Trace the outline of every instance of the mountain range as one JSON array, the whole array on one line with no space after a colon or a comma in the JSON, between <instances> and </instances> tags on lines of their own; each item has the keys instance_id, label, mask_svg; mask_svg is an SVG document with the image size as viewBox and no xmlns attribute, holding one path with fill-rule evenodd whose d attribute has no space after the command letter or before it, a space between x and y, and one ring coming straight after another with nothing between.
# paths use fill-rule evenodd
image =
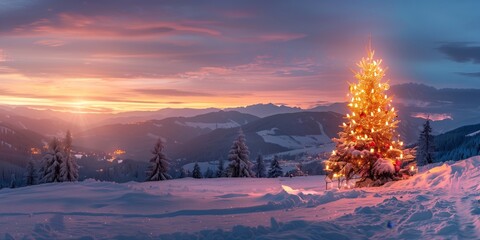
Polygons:
<instances>
[{"instance_id":1,"label":"mountain range","mask_svg":"<svg viewBox=\"0 0 480 240\"><path fill-rule=\"evenodd\" d=\"M62 137L67 129L71 130L74 136L74 146L80 150L110 154L120 150L116 156L121 158L147 161L150 155L149 151L156 139L161 138L166 141L166 150L171 158L183 162L216 160L227 155L230 146L241 126L245 133L253 158L259 153L266 155L281 154L293 158L306 154L318 154L332 148L328 139L336 136L344 114L349 111L345 103L335 103L306 109L270 104L260 104L223 110L214 108L202 109L161 109L157 111L143 111L120 113L79 114L49 110L41 110L29 107L0 106L0 127L6 130L0 136L1 149L0 160L13 162L21 156L25 159L30 155L27 150L31 148L42 148L53 136ZM398 131L403 139L408 143L415 143L425 118L430 117L435 134L442 134L461 126L480 123L480 109L477 104L480 99L480 89L438 89L424 85L409 83L390 87L389 94L395 95L394 102L399 112L400 125Z\"/></svg>"}]
</instances>

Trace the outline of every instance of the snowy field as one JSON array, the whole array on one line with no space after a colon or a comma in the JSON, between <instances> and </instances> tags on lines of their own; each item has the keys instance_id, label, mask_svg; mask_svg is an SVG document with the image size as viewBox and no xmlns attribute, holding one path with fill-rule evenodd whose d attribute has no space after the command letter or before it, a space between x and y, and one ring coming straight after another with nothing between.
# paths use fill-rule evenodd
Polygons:
<instances>
[{"instance_id":1,"label":"snowy field","mask_svg":"<svg viewBox=\"0 0 480 240\"><path fill-rule=\"evenodd\" d=\"M408 180L396 182L377 188L326 190L323 176L270 179L185 179L157 182L119 184L92 180L76 183L46 184L24 188L0 190L0 238L11 239L203 239L422 239L480 239L480 156L462 161L438 166L419 174Z\"/></svg>"}]
</instances>

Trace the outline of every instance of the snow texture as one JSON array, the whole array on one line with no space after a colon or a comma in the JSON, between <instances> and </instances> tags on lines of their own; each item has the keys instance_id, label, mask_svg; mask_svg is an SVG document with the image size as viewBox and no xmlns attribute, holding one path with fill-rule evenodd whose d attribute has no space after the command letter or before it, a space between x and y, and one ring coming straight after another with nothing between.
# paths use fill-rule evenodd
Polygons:
<instances>
[{"instance_id":1,"label":"snow texture","mask_svg":"<svg viewBox=\"0 0 480 240\"><path fill-rule=\"evenodd\" d=\"M12 189L0 189L0 206L9 206L0 208L0 238L11 239L466 239L480 239L480 156L432 167L428 166L422 167L422 172L404 181L390 182L380 188L334 189L326 190L323 176L284 178L246 178L182 179L166 181L137 183L133 182L121 184L91 180L79 182L52 183Z\"/></svg>"}]
</instances>

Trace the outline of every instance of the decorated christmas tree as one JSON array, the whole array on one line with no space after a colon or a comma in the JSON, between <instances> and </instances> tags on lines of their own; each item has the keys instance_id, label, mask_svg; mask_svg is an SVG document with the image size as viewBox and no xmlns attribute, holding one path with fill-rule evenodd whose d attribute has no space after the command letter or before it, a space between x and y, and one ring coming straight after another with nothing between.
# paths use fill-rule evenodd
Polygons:
<instances>
[{"instance_id":1,"label":"decorated christmas tree","mask_svg":"<svg viewBox=\"0 0 480 240\"><path fill-rule=\"evenodd\" d=\"M356 186L369 186L380 185L388 181L396 179L403 156L402 148L403 142L399 141L399 137L395 130L399 121L397 119L397 112L392 105L392 97L385 94L389 87L388 81L382 81L385 74L381 59L374 59L374 51L369 48L367 58L363 58L357 65L361 69L355 73L355 77L358 81L354 83L349 83L350 93L346 95L349 99L348 107L351 112L346 115L346 121L342 124L338 139L334 139L336 146L326 164L327 177L332 180L346 180L347 182L353 178L360 178Z\"/></svg>"}]
</instances>

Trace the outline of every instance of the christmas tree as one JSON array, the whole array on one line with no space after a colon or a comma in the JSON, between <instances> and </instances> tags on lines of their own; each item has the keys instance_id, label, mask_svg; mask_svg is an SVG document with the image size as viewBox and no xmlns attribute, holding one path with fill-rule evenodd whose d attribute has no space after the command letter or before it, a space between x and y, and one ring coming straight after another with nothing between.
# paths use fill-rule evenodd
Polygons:
<instances>
[{"instance_id":1,"label":"christmas tree","mask_svg":"<svg viewBox=\"0 0 480 240\"><path fill-rule=\"evenodd\" d=\"M327 177L333 180L349 180L355 177L361 177L356 186L381 185L387 181L393 180L400 167L403 156L402 148L403 142L399 141L399 136L395 131L399 122L396 118L398 113L392 105L392 98L385 93L389 88L388 81L382 81L386 71L382 68L382 60L374 59L374 51L369 48L367 58L363 58L357 65L361 69L355 73L356 83L349 83L350 93L346 95L350 100L348 107L351 112L346 115L346 121L341 125L342 130L339 134L339 138L334 140L336 147L326 164Z\"/></svg>"}]
</instances>

